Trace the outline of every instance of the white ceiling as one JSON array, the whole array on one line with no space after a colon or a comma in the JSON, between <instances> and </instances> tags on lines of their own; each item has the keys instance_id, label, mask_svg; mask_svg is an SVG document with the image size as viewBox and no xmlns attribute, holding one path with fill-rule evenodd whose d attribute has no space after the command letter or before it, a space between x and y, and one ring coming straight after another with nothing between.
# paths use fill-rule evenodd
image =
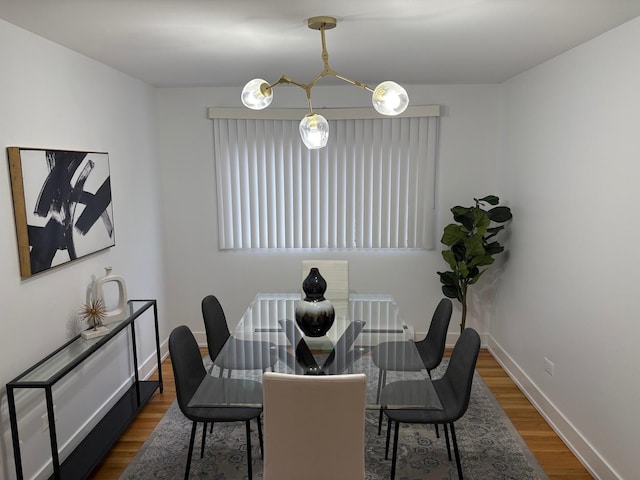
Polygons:
<instances>
[{"instance_id":1,"label":"white ceiling","mask_svg":"<svg viewBox=\"0 0 640 480\"><path fill-rule=\"evenodd\" d=\"M306 18L325 14L338 18L337 28L325 32L331 68L346 76L373 85L385 80L394 80L403 84L456 84L501 82L631 19L640 15L640 0L325 0L321 1L299 0L0 0L0 18L88 56L148 83L159 86L242 86L250 79L260 77L272 83L285 73L299 83L309 83L322 69L320 33L307 27ZM331 84L338 81L328 77L321 84Z\"/></svg>"}]
</instances>

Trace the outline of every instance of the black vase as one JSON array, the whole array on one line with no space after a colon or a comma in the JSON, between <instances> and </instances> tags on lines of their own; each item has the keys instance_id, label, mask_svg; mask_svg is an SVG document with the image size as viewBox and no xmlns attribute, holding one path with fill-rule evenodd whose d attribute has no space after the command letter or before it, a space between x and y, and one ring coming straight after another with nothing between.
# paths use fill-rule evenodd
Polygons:
<instances>
[{"instance_id":1,"label":"black vase","mask_svg":"<svg viewBox=\"0 0 640 480\"><path fill-rule=\"evenodd\" d=\"M304 334L310 337L320 337L326 334L333 324L335 317L335 311L333 305L323 296L326 289L326 282L316 267L313 267L303 282L302 287L305 294L305 298L296 304L295 312L296 322Z\"/></svg>"}]
</instances>

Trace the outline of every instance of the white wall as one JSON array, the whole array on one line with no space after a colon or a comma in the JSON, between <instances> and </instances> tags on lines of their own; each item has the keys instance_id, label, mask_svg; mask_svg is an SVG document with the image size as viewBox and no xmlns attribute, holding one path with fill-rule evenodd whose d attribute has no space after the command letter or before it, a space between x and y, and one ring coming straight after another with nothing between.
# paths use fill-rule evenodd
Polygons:
<instances>
[{"instance_id":1,"label":"white wall","mask_svg":"<svg viewBox=\"0 0 640 480\"><path fill-rule=\"evenodd\" d=\"M636 140L640 99L640 62L635 46L640 44L640 20L635 20L499 86L408 86L412 104L443 104L437 192L438 233L450 219L449 206L470 203L474 196L496 193L514 210L514 221L509 230L508 251L494 272L477 286L469 324L490 335L490 347L598 478L635 478L635 446L640 420L634 409L640 397L634 360L639 331L633 318L639 261L633 250L640 236L633 209L640 150ZM393 293L408 320L424 331L440 292L436 271L445 267L438 251L398 253L364 252L218 252L212 126L205 113L208 106L240 106L237 88L154 89L0 21L0 59L4 73L0 78L0 145L102 150L110 153L117 247L25 281L20 281L7 164L0 161L0 255L4 269L0 279L0 299L4 305L0 341L0 380L2 385L65 340L65 325L82 301L85 285L109 263L126 278L130 296L159 298L162 340L172 327L183 323L202 333L200 299L211 291L219 296L233 325L257 291L298 291L302 258L348 258L352 291ZM121 387L126 345L125 340L82 370L83 381L94 375L89 399L75 396L73 379L59 390L64 402L59 416L71 438L77 426L76 410L89 416L103 397ZM350 86L318 87L313 90L316 107L369 106L368 94ZM31 454L26 472L31 479L47 460L47 437L39 429L39 410L25 421L25 447ZM0 478L13 478L13 468L5 394L1 394ZM304 107L304 93L293 86L278 87L274 107ZM556 363L554 377L543 372L544 356ZM449 332L457 331L458 309ZM169 296L163 296L163 277Z\"/></svg>"},{"instance_id":2,"label":"white wall","mask_svg":"<svg viewBox=\"0 0 640 480\"><path fill-rule=\"evenodd\" d=\"M120 73L0 20L0 64L3 72L0 76L0 149L4 158L0 163L0 298L2 309L0 327L0 478L11 479L15 474L4 385L32 364L65 342L67 338L67 324L84 300L85 289L93 276L104 275L104 265L112 265L115 272L126 279L129 298L158 298L164 339L169 329L164 325L163 278L159 199L154 131L153 88ZM5 151L7 146L105 151L109 153L110 162L116 246L25 280L20 278L9 175ZM65 379L54 391L59 427L59 441L65 453L85 421L95 422L94 416L118 389L127 383L130 370L127 335L123 335L104 353ZM40 417L45 411L40 398L22 398L21 403L30 405L33 410L22 412L20 427L25 478L47 478L50 468L40 471L49 460L48 432L41 432ZM152 339L143 329L140 362L151 356Z\"/></svg>"},{"instance_id":3,"label":"white wall","mask_svg":"<svg viewBox=\"0 0 640 480\"><path fill-rule=\"evenodd\" d=\"M640 243L640 224L637 220L638 182L640 175L639 113L640 109L640 19L636 19L503 84L502 145L499 168L501 184L515 215L509 247L510 261L502 282L491 327L495 350L598 478L638 479L637 439L640 428L640 387L637 358L640 336L636 297L640 292L640 257L635 250ZM544 356L556 364L553 377L543 371Z\"/></svg>"},{"instance_id":4,"label":"white wall","mask_svg":"<svg viewBox=\"0 0 640 480\"><path fill-rule=\"evenodd\" d=\"M361 293L390 293L394 295L406 319L415 325L418 332L425 332L436 304L442 296L437 271L446 267L439 250L395 253L340 251L336 252L282 251L221 252L217 250L217 221L212 122L206 116L207 106L240 107L240 88L168 88L158 90L159 156L162 166L162 188L165 200L167 282L171 293L167 300L169 316L179 324L186 324L196 332L204 332L199 302L209 293L216 294L224 307L230 324L235 324L257 292L300 291L302 258L326 258L347 259L350 263L350 290ZM407 90L413 105L441 104L444 108L441 124L440 153L437 168L438 183L437 202L438 215L437 238L439 243L441 228L452 220L449 209L456 204L471 205L474 197L497 193L495 176L497 120L497 86L409 86ZM370 94L349 85L343 86L319 86L312 89L315 107L370 107ZM273 107L306 107L304 91L291 85L276 89ZM487 317L473 311L469 323L483 332L487 330ZM450 331L458 332L459 312L455 312Z\"/></svg>"}]
</instances>

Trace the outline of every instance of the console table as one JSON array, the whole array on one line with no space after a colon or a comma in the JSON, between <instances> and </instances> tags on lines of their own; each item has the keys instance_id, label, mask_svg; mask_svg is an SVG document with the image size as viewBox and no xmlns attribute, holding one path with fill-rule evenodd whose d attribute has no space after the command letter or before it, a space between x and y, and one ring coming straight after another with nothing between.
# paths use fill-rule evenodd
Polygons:
<instances>
[{"instance_id":1,"label":"console table","mask_svg":"<svg viewBox=\"0 0 640 480\"><path fill-rule=\"evenodd\" d=\"M110 331L107 335L87 340L78 335L28 369L6 385L17 480L23 480L23 474L15 399L15 389L44 389L53 468L52 479L85 479L100 461L156 390L163 391L157 309L156 300L128 300L129 316L124 320L105 325ZM59 457L52 389L54 385L113 339L129 326L132 338L131 345L134 367L134 383L61 464ZM158 379L144 381L139 379L135 325L136 319L153 307Z\"/></svg>"}]
</instances>

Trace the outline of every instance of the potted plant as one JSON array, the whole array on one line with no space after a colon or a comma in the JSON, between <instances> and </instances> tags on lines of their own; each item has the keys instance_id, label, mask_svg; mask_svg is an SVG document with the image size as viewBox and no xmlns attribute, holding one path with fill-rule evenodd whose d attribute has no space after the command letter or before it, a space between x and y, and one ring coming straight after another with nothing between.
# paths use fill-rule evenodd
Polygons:
<instances>
[{"instance_id":1,"label":"potted plant","mask_svg":"<svg viewBox=\"0 0 640 480\"><path fill-rule=\"evenodd\" d=\"M451 209L455 222L446 226L440 242L450 248L442 251L442 256L452 270L438 273L442 286L442 291L446 297L458 299L462 306L462 313L460 327L461 331L465 329L467 310L467 295L469 286L475 284L490 265L494 263L494 256L504 251L504 247L495 239L496 235L505 228L504 223L512 219L512 214L510 208L505 206L498 206L499 200L498 196L491 195L478 199L474 198L475 206L469 207L456 206ZM493 207L486 210L487 205Z\"/></svg>"}]
</instances>

